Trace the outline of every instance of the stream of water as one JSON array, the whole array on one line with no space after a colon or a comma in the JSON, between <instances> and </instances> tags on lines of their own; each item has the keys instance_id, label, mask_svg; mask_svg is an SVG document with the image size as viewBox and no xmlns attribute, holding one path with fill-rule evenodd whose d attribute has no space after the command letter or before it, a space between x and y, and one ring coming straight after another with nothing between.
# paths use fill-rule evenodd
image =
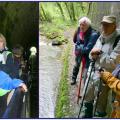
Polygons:
<instances>
[{"instance_id":1,"label":"stream of water","mask_svg":"<svg viewBox=\"0 0 120 120\"><path fill-rule=\"evenodd\" d=\"M60 47L56 46L52 46L51 43L46 43L43 36L40 36L39 51L39 117L42 118L54 118L55 116L54 117L55 108L55 104L56 100L57 92L58 87L60 78L62 65L61 62L60 58L62 51L62 49Z\"/></svg>"}]
</instances>

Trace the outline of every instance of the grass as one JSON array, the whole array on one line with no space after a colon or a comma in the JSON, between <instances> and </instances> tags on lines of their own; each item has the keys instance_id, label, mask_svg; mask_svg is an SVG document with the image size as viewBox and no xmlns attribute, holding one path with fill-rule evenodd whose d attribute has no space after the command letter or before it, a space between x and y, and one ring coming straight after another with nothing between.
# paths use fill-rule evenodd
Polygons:
<instances>
[{"instance_id":1,"label":"grass","mask_svg":"<svg viewBox=\"0 0 120 120\"><path fill-rule=\"evenodd\" d=\"M69 21L65 22L61 20L56 20L51 23L49 22L41 22L40 25L40 32L45 36L49 39L47 40L52 40L59 41L63 43L63 42L67 43L68 41L64 36L64 30L65 32L67 28L68 29L72 27L73 25L74 27L76 23L72 23Z\"/></svg>"},{"instance_id":2,"label":"grass","mask_svg":"<svg viewBox=\"0 0 120 120\"><path fill-rule=\"evenodd\" d=\"M68 77L69 63L68 58L69 60L69 55L71 47L70 43L68 43L64 53L62 57L63 63L63 67L61 75L61 77L58 90L58 94L56 103L55 116L57 118L66 118L64 117L69 116L70 112L69 114L69 107L70 103L69 96L69 89L70 87L68 83Z\"/></svg>"}]
</instances>

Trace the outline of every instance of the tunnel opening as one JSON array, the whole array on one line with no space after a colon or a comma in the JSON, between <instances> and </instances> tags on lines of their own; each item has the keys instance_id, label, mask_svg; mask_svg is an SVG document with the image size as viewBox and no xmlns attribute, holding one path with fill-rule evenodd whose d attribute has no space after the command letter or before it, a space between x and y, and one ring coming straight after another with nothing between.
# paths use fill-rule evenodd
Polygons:
<instances>
[{"instance_id":1,"label":"tunnel opening","mask_svg":"<svg viewBox=\"0 0 120 120\"><path fill-rule=\"evenodd\" d=\"M31 78L30 82L31 86L29 92L29 98L30 98L28 102L30 102L30 111L26 111L30 114L28 117L29 118L36 118L40 117L38 115L38 100L39 96L38 91L39 91L38 86L39 81L38 78L38 49L39 31L39 6L37 2L0 2L0 33L1 33L5 36L8 48L11 52L14 47L14 46L18 44L22 46L24 49L24 54L23 52L24 58L27 62L27 66L29 70L30 80ZM34 55L32 59L30 59L31 52L30 54L30 48L33 46L37 48L37 53L35 57ZM33 61L32 63L31 65L31 61ZM33 69L32 69L33 67L35 68ZM22 117L25 118L25 116ZM35 67L33 66L35 65ZM33 95L34 93L34 97Z\"/></svg>"}]
</instances>

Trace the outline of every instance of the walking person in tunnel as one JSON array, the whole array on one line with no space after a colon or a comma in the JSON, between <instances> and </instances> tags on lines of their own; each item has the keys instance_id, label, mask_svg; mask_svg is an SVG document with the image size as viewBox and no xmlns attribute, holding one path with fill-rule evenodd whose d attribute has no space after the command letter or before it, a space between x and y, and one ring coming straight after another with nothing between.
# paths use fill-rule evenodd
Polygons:
<instances>
[{"instance_id":1,"label":"walking person in tunnel","mask_svg":"<svg viewBox=\"0 0 120 120\"><path fill-rule=\"evenodd\" d=\"M106 69L107 71L112 72L115 68L115 66L119 63L120 59L120 31L116 29L116 17L111 15L109 16L104 16L101 22L102 29L102 33L98 39L95 45L91 51L89 57L94 60L96 61L94 70L90 80L87 88L87 92L85 96L84 103L82 111L83 115L82 113L81 117L86 118L92 118L93 116L93 105L95 97L96 96L98 91L101 90L100 93L96 110L95 115L95 116L102 117L106 116L107 113L106 112L107 102L109 87L100 82L101 81L99 71L99 67L102 67ZM99 83L101 83L101 86L99 90L99 87Z\"/></svg>"},{"instance_id":2,"label":"walking person in tunnel","mask_svg":"<svg viewBox=\"0 0 120 120\"><path fill-rule=\"evenodd\" d=\"M16 88L16 89L11 100L10 99L10 104L8 105L9 111L7 108L7 100L8 94L6 94L1 97L0 98L0 117L1 117L5 116L3 117L8 118L11 116L11 118L16 118L14 117L19 115L17 114L18 115L14 114L10 114L10 108L14 108L13 112L14 110L15 112L13 113L17 112L16 113L19 111L15 110L16 107L15 106L16 103L15 102L20 98L19 96L20 92L18 91L27 91L27 87L26 86L23 82L24 81L18 80L16 80L17 76L17 75L19 71L16 72L14 68L15 67L16 67L14 63L13 55L8 49L6 46L6 41L5 37L1 34L0 35L0 69L1 75L0 73L1 81L0 88L2 88L2 87L7 90L11 90ZM13 81L10 80L14 79L13 80ZM3 79L5 80L2 80ZM15 96L17 97L14 97Z\"/></svg>"},{"instance_id":3,"label":"walking person in tunnel","mask_svg":"<svg viewBox=\"0 0 120 120\"><path fill-rule=\"evenodd\" d=\"M14 72L15 70L14 74L16 74L16 78L20 78L21 79L27 84L28 83L27 78L28 80L27 76L28 77L27 73L28 73L27 65L26 61L25 61L23 56L24 50L24 49L20 44L16 44L16 46L15 44L12 50L14 62L14 67L15 65L14 70L15 68Z\"/></svg>"},{"instance_id":4,"label":"walking person in tunnel","mask_svg":"<svg viewBox=\"0 0 120 120\"><path fill-rule=\"evenodd\" d=\"M72 80L71 85L77 84L76 83L76 81L80 66L81 61L82 62L85 69L84 71L84 75L83 75L85 78L85 74L86 75L90 60L89 62L89 53L95 44L98 37L99 37L99 33L91 27L91 21L90 19L86 17L82 17L79 21L79 26L75 32L73 39L73 41L75 44L75 64L73 70L72 76Z\"/></svg>"},{"instance_id":5,"label":"walking person in tunnel","mask_svg":"<svg viewBox=\"0 0 120 120\"><path fill-rule=\"evenodd\" d=\"M38 66L37 68L38 64L37 65L38 61L37 51L36 46L35 48L34 46L30 48L30 52L31 52L29 59L30 74L31 87L30 92L31 103L30 104L30 111L31 117L38 118L39 116L39 110L38 112L39 108L39 90L38 92L39 88L39 82L37 78L38 78Z\"/></svg>"}]
</instances>

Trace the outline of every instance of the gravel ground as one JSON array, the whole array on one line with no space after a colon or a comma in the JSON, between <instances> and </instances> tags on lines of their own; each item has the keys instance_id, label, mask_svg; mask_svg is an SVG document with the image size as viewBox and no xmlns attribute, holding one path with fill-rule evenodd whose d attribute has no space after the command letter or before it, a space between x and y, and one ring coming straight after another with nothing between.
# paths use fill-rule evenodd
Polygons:
<instances>
[{"instance_id":1,"label":"gravel ground","mask_svg":"<svg viewBox=\"0 0 120 120\"><path fill-rule=\"evenodd\" d=\"M70 102L70 107L69 105L70 109L70 113L71 113L69 117L70 118L77 118L79 110L79 105L77 103L77 93L78 85L80 77L79 78L80 74L80 70L78 76L77 80L77 84L72 86L70 85L69 91L70 90L69 94ZM69 61L70 59L69 64L69 68L68 83L70 84L72 76L72 73L73 67L75 63L74 48L74 44L72 40L73 39L73 35L75 30L72 28L70 29L63 34L65 35L68 40L69 38L69 40L71 43L72 48L70 54ZM68 117L67 115L66 117Z\"/></svg>"}]
</instances>

